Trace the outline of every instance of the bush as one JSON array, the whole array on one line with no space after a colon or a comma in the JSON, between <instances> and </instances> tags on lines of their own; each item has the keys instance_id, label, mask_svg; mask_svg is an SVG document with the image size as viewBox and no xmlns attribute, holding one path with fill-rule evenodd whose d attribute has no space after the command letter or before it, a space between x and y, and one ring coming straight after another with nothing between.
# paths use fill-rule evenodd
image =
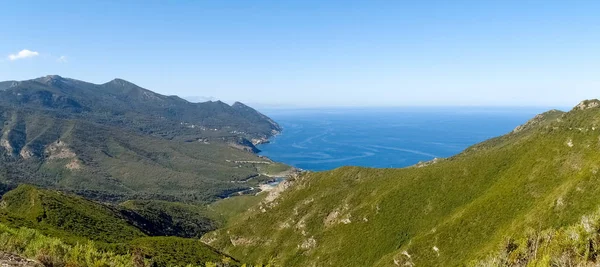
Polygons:
<instances>
[{"instance_id":1,"label":"bush","mask_svg":"<svg viewBox=\"0 0 600 267\"><path fill-rule=\"evenodd\" d=\"M64 243L59 239L45 236L36 230L24 228L16 229L10 228L0 223L0 250L30 258L35 258L45 266L113 266L117 267L124 266L134 266L134 257L131 255L117 255L113 253L99 250L91 241L83 244L69 245Z\"/></svg>"}]
</instances>

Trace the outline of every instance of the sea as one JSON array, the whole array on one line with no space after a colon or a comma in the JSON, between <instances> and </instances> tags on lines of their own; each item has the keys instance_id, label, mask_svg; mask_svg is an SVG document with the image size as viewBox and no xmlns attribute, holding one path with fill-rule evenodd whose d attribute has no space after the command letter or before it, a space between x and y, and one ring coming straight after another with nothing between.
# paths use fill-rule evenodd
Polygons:
<instances>
[{"instance_id":1,"label":"sea","mask_svg":"<svg viewBox=\"0 0 600 267\"><path fill-rule=\"evenodd\" d=\"M516 127L550 108L532 107L455 107L439 108L414 107L410 108L344 108L302 109L261 109L260 111L273 119L283 127L282 133L272 138L270 143L259 146L260 154L266 156L275 161L285 163L301 169L315 171L331 170L343 166L355 166L385 168L397 168L410 166L422 161L448 157L457 154L472 145L488 139L508 133Z\"/></svg>"}]
</instances>

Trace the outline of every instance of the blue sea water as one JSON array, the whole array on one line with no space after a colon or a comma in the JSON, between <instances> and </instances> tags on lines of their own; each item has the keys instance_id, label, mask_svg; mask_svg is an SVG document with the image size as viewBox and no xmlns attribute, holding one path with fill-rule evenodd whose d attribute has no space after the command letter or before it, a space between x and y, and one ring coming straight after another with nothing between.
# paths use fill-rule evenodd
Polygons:
<instances>
[{"instance_id":1,"label":"blue sea water","mask_svg":"<svg viewBox=\"0 0 600 267\"><path fill-rule=\"evenodd\" d=\"M348 108L326 109L266 109L261 111L280 124L284 129L281 134L273 138L269 144L260 145L261 154L270 158L302 169L316 171L333 169L342 166L358 166L383 168L392 167L404 167L435 158L452 156L472 145L490 138L508 133L534 116L548 109L542 108L372 108L352 109Z\"/></svg>"}]
</instances>

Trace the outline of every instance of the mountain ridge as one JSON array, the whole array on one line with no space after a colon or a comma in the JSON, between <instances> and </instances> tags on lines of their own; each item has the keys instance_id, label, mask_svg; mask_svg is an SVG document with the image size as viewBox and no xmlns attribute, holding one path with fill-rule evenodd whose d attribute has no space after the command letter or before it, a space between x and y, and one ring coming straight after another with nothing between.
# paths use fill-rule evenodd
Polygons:
<instances>
[{"instance_id":1,"label":"mountain ridge","mask_svg":"<svg viewBox=\"0 0 600 267\"><path fill-rule=\"evenodd\" d=\"M176 96L165 96L143 88L125 80L117 78L102 84L95 84L56 75L49 75L39 78L16 82L11 81L1 82L0 90L5 104L16 104L25 107L52 109L58 112L62 109L69 108L76 113L110 112L114 116L120 116L131 122L144 119L174 120L181 123L199 126L193 131L187 130L196 135L208 135L206 131L213 129L223 130L221 137L234 130L244 132L244 137L267 139L281 130L280 126L272 120L265 120L266 116L243 104L245 114L240 114L239 110L220 101L197 103L193 103ZM184 128L187 126L173 124L168 126ZM120 127L128 127L126 123L119 123ZM95 119L99 122L106 123L106 120Z\"/></svg>"},{"instance_id":2,"label":"mountain ridge","mask_svg":"<svg viewBox=\"0 0 600 267\"><path fill-rule=\"evenodd\" d=\"M269 178L261 174L260 166L251 162L277 163L257 156L255 144L266 141L281 130L278 124L263 114L243 104L238 104L233 107L221 102L191 103L178 97L158 94L118 78L100 85L54 75L49 75L35 79L16 82L0 82L0 181L13 186L20 183L29 183L44 187L74 192L94 199L113 202L131 199L154 199L173 201L212 201L256 186Z\"/></svg>"}]
</instances>

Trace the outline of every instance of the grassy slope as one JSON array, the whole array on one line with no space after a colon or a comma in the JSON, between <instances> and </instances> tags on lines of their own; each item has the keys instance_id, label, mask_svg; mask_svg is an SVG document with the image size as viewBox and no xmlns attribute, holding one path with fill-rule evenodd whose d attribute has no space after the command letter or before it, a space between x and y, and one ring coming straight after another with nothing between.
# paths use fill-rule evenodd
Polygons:
<instances>
[{"instance_id":1,"label":"grassy slope","mask_svg":"<svg viewBox=\"0 0 600 267\"><path fill-rule=\"evenodd\" d=\"M584 215L596 210L600 204L600 188L597 184L600 165L600 108L574 110L564 115L553 110L517 132L479 144L454 157L421 168L387 169L374 169L346 167L327 172L307 174L296 180L294 186L273 202L260 204L222 230L206 235L204 239L212 245L244 260L265 262L274 257L281 266L331 265L336 266L390 266L409 262L421 266L456 266L483 257L496 250L507 236L518 236L528 228L541 229L559 227L575 223Z\"/></svg>"},{"instance_id":2,"label":"grassy slope","mask_svg":"<svg viewBox=\"0 0 600 267\"><path fill-rule=\"evenodd\" d=\"M483 260L475 261L468 264L471 266L483 267L498 266L597 266L600 253L600 212L595 212L592 214L583 216L580 222L564 227L539 230L529 229L524 236L517 238L508 238L500 245L498 250Z\"/></svg>"},{"instance_id":3,"label":"grassy slope","mask_svg":"<svg viewBox=\"0 0 600 267\"><path fill-rule=\"evenodd\" d=\"M90 197L109 201L127 199L146 199L151 198L168 200L205 201L253 186L269 177L258 175L263 164L238 163L234 161L264 161L254 154L236 149L222 143L212 143L172 141L133 133L84 121L62 119L23 112L6 111L0 119L4 121L2 140L8 140L13 148L32 152L33 156L23 160L0 147L0 181L11 183L31 183L47 187L71 190ZM64 145L63 150L69 149L74 155L54 159L48 148L54 146L58 140ZM69 169L68 165L73 162L79 163L80 169ZM256 177L245 183L239 183L251 177Z\"/></svg>"},{"instance_id":4,"label":"grassy slope","mask_svg":"<svg viewBox=\"0 0 600 267\"><path fill-rule=\"evenodd\" d=\"M130 261L136 253L160 266L181 265L202 265L206 262L220 262L224 259L231 262L233 267L237 265L236 261L204 244L197 239L189 238L156 236L150 237L145 234L150 229L168 228L173 232L184 232L194 236L200 233L191 233L204 225L205 216L209 213L206 209L185 204L154 201L150 202L127 202L120 208L99 204L80 197L51 190L40 189L29 185L22 185L3 195L0 207L0 251L8 251L30 257L38 257L37 253L63 253L59 255L49 255L57 260L68 261L73 253L90 253L109 261ZM130 207L145 218L136 222L139 228L130 223L133 217L126 217L123 207Z\"/></svg>"},{"instance_id":5,"label":"grassy slope","mask_svg":"<svg viewBox=\"0 0 600 267\"><path fill-rule=\"evenodd\" d=\"M11 253L39 261L46 266L113 266L117 267L162 266L217 266L213 264L224 264L218 266L240 266L239 262L213 249L197 240L169 237L146 237L133 240L130 244L131 248L130 252L118 253L98 247L94 242L82 240L82 242L75 244L65 242L59 238L47 236L36 230L25 228L16 229L0 223L0 251Z\"/></svg>"},{"instance_id":6,"label":"grassy slope","mask_svg":"<svg viewBox=\"0 0 600 267\"><path fill-rule=\"evenodd\" d=\"M27 185L21 185L15 189L3 195L0 210L0 220L11 225L38 229L45 233L73 241L81 238L110 243L123 242L145 236L141 230L129 224L122 218L118 216L118 212L106 206L92 202L83 198L64 194L60 192L40 189Z\"/></svg>"},{"instance_id":7,"label":"grassy slope","mask_svg":"<svg viewBox=\"0 0 600 267\"><path fill-rule=\"evenodd\" d=\"M55 76L46 77L20 82L0 82L0 182L12 184L29 183L47 187L73 191L90 198L116 202L128 199L157 199L173 201L200 202L211 201L254 186L268 177L258 175L262 172L252 161L264 161L255 155L241 150L256 151L251 141L263 141L282 129L268 117L241 103L230 106L222 102L191 103L177 97L160 95L123 80L117 79L101 85Z\"/></svg>"},{"instance_id":8,"label":"grassy slope","mask_svg":"<svg viewBox=\"0 0 600 267\"><path fill-rule=\"evenodd\" d=\"M268 195L264 193L260 193L257 195L246 195L236 196L220 200L215 202L208 205L208 209L215 213L219 216L221 221L226 223L234 219L243 214L249 209L258 204Z\"/></svg>"},{"instance_id":9,"label":"grassy slope","mask_svg":"<svg viewBox=\"0 0 600 267\"><path fill-rule=\"evenodd\" d=\"M221 253L197 239L190 239L175 237L146 237L133 240L130 244L137 249L141 250L148 257L152 258L153 262L157 264L156 266L186 266L187 264L198 265L203 265L207 262L225 262L231 264L227 266L239 266L238 262Z\"/></svg>"}]
</instances>

